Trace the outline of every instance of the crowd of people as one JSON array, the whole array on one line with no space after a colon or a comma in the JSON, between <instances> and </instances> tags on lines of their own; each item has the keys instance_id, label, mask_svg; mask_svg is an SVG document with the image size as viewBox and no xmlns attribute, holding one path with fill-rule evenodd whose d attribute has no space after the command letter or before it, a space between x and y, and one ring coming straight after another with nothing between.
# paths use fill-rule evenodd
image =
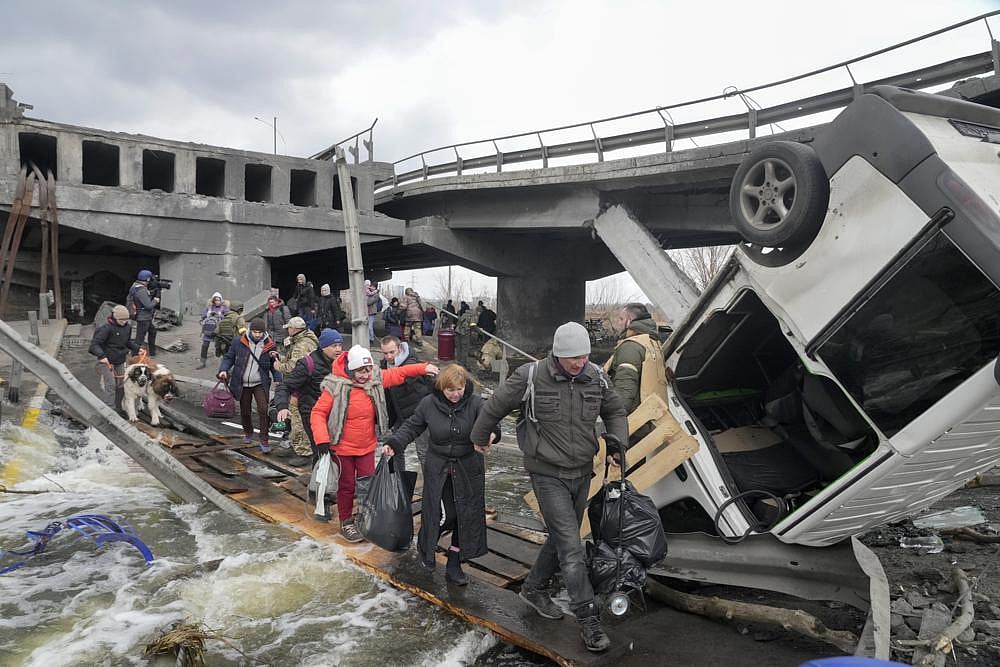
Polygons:
<instances>
[{"instance_id":1,"label":"crowd of people","mask_svg":"<svg viewBox=\"0 0 1000 667\"><path fill-rule=\"evenodd\" d=\"M462 300L457 310L450 300L439 313L408 288L401 299L383 300L376 286L366 281L369 346L377 344L383 356L377 364L368 346L356 344L345 351L340 329L345 317L339 301L324 284L318 294L300 273L293 296L286 302L273 290L264 313L245 324L242 305L214 292L201 314L201 368L213 343L220 362L217 373L239 404L245 443L272 454L268 432L273 421L290 421L290 446L272 452L292 465L309 466L328 451L341 469L335 497L341 536L350 543L364 540L353 519L357 478L374 474L376 452L391 458L414 444L423 474L422 519L416 545L420 563L433 572L439 540L450 533L444 577L457 586L469 582L461 563L486 554L485 457L500 436L499 422L513 410L522 410L516 437L548 534L519 594L522 600L544 618L559 619L564 613L547 592L555 572L560 571L586 648L596 652L606 650L611 643L601 624L585 561L579 530L587 501L595 455L600 451L594 425L599 417L604 423L608 456L622 465L628 434L627 416L664 378L654 322L642 304L626 304L617 321L623 337L604 369L590 362L591 340L584 326L571 321L556 328L548 357L519 367L487 401L477 394L467 365L468 351L443 369L418 357L423 337L437 327L454 329L459 340L496 331L496 313L480 301L475 309ZM98 358L101 375L113 388L127 357L145 346L151 356L155 354L155 335L150 324L157 303L145 288L151 274L143 270L129 292L128 306L115 306L106 322L96 329L90 351ZM381 314L387 334L376 340L374 321ZM121 403L120 383L106 400Z\"/></svg>"}]
</instances>

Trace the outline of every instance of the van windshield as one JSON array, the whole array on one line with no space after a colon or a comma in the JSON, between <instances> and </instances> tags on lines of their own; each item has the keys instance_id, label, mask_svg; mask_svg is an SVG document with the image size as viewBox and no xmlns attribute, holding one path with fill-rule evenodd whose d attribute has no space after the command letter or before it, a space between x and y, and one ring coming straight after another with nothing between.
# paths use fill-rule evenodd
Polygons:
<instances>
[{"instance_id":1,"label":"van windshield","mask_svg":"<svg viewBox=\"0 0 1000 667\"><path fill-rule=\"evenodd\" d=\"M939 231L914 255L818 349L818 354L887 437L895 434L974 373L995 360L1000 352L1000 291L951 241L943 232Z\"/></svg>"}]
</instances>

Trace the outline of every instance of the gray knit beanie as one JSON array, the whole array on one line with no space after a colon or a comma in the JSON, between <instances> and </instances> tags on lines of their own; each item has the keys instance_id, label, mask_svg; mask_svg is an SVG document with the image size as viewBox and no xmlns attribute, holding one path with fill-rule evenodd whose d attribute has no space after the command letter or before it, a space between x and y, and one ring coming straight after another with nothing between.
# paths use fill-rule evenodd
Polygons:
<instances>
[{"instance_id":1,"label":"gray knit beanie","mask_svg":"<svg viewBox=\"0 0 1000 667\"><path fill-rule=\"evenodd\" d=\"M591 354L591 345L588 332L581 324L574 322L567 322L557 328L554 334L552 352L555 357L576 357Z\"/></svg>"}]
</instances>

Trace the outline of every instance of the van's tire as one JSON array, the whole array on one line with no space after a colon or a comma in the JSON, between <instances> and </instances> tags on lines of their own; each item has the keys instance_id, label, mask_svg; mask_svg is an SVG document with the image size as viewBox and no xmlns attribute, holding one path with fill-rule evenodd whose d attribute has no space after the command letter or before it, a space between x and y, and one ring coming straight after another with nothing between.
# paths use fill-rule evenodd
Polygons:
<instances>
[{"instance_id":1,"label":"van's tire","mask_svg":"<svg viewBox=\"0 0 1000 667\"><path fill-rule=\"evenodd\" d=\"M762 248L787 249L798 255L811 243L818 233L827 213L829 201L829 181L821 162L812 147L796 142L776 141L759 146L742 161L732 181L729 200L730 213L738 232L749 244Z\"/></svg>"}]
</instances>

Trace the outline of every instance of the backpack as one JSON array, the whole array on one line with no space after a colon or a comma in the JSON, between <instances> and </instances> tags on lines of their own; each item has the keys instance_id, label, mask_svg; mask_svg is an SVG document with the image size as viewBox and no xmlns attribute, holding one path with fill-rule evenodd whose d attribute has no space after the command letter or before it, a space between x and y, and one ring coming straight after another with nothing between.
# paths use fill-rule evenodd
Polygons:
<instances>
[{"instance_id":1,"label":"backpack","mask_svg":"<svg viewBox=\"0 0 1000 667\"><path fill-rule=\"evenodd\" d=\"M210 337L215 337L220 323L222 319L219 315L217 311L209 310L207 315L202 321L202 327L201 331L204 336Z\"/></svg>"},{"instance_id":2,"label":"backpack","mask_svg":"<svg viewBox=\"0 0 1000 667\"><path fill-rule=\"evenodd\" d=\"M234 311L230 311L218 324L216 332L218 336L225 338L230 339L237 334L236 326L240 315Z\"/></svg>"}]
</instances>

